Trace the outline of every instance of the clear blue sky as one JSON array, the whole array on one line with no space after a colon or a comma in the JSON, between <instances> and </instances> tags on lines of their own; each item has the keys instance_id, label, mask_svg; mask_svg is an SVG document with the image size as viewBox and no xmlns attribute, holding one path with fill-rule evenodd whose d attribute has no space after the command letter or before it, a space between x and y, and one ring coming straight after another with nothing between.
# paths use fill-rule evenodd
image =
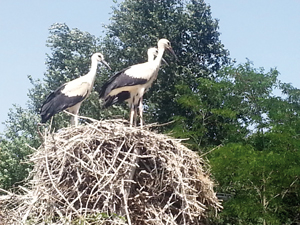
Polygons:
<instances>
[{"instance_id":1,"label":"clear blue sky","mask_svg":"<svg viewBox=\"0 0 300 225\"><path fill-rule=\"evenodd\" d=\"M46 70L45 63L46 53L51 51L45 46L48 35L48 29L54 22L65 23L71 28L77 28L97 36L101 36L103 31L102 24L108 24L111 13L112 0L65 0L61 1L45 0L18 0L10 1L0 0L0 74L1 78L0 85L1 106L0 111L0 123L5 121L10 108L15 104L26 107L28 89L32 87L26 76L31 75L34 79L41 78ZM281 74L279 78L284 82L292 83L296 87L300 89L300 0L294 0L285 1L279 0L253 0L249 1L237 0L205 0L211 7L213 17L219 19L219 24L221 35L220 39L230 52L230 56L236 59L238 63L244 63L248 57L253 62L255 67L263 67L267 70L276 66ZM0 133L5 127L0 124Z\"/></svg>"}]
</instances>

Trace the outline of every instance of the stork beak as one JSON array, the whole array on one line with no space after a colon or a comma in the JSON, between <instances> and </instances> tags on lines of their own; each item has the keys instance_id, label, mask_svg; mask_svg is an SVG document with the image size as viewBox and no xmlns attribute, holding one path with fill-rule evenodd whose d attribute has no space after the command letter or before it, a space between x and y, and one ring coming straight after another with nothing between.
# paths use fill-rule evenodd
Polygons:
<instances>
[{"instance_id":1,"label":"stork beak","mask_svg":"<svg viewBox=\"0 0 300 225\"><path fill-rule=\"evenodd\" d=\"M163 57L162 60L168 67L169 65L165 59Z\"/></svg>"},{"instance_id":2,"label":"stork beak","mask_svg":"<svg viewBox=\"0 0 300 225\"><path fill-rule=\"evenodd\" d=\"M171 47L169 48L167 48L170 53L172 53L172 54L175 58L177 62L178 59L175 53Z\"/></svg>"},{"instance_id":3,"label":"stork beak","mask_svg":"<svg viewBox=\"0 0 300 225\"><path fill-rule=\"evenodd\" d=\"M101 62L109 69L111 70L110 66L109 65L106 61L102 60Z\"/></svg>"}]
</instances>

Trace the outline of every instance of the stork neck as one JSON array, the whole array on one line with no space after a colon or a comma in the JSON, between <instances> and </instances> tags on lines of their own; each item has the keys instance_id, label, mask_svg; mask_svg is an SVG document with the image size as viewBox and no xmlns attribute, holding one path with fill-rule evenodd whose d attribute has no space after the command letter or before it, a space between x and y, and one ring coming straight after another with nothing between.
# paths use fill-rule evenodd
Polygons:
<instances>
[{"instance_id":1,"label":"stork neck","mask_svg":"<svg viewBox=\"0 0 300 225\"><path fill-rule=\"evenodd\" d=\"M162 58L165 50L164 48L160 48L159 50L158 48L158 52L157 56L154 61L155 61L158 67L161 65Z\"/></svg>"},{"instance_id":2,"label":"stork neck","mask_svg":"<svg viewBox=\"0 0 300 225\"><path fill-rule=\"evenodd\" d=\"M155 55L151 54L148 54L148 62L150 62L154 61L154 59Z\"/></svg>"},{"instance_id":3,"label":"stork neck","mask_svg":"<svg viewBox=\"0 0 300 225\"><path fill-rule=\"evenodd\" d=\"M89 73L86 75L90 77L92 82L94 82L97 70L97 66L98 66L97 60L92 60L91 65L91 67Z\"/></svg>"}]
</instances>

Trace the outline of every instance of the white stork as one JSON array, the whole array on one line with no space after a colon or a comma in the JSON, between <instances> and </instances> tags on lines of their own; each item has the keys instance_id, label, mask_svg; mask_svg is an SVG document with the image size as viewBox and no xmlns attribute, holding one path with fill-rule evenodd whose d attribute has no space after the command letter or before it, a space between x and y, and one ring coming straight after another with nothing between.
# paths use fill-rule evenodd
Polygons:
<instances>
[{"instance_id":1,"label":"white stork","mask_svg":"<svg viewBox=\"0 0 300 225\"><path fill-rule=\"evenodd\" d=\"M160 39L158 42L158 51L157 56L155 60L153 55L148 56L148 62L134 65L127 68L123 70L118 72L107 81L102 87L99 93L100 97L105 100L104 107L108 107L113 104L120 102L126 101L129 103L130 111L130 126L134 125L133 124L134 118L136 124L136 117L137 107L139 107L140 119L140 123L141 129L143 126L143 107L142 100L145 91L149 89L153 82L156 78L159 70L164 52L166 49L172 53L176 57L170 43L167 39Z\"/></svg>"},{"instance_id":2,"label":"white stork","mask_svg":"<svg viewBox=\"0 0 300 225\"><path fill-rule=\"evenodd\" d=\"M158 54L158 49L155 47L151 47L153 48L149 48L147 52L148 60L148 62L150 62L154 61L154 59ZM163 57L162 60L164 60Z\"/></svg>"},{"instance_id":3,"label":"white stork","mask_svg":"<svg viewBox=\"0 0 300 225\"><path fill-rule=\"evenodd\" d=\"M148 62L150 62L154 61L155 57L158 55L158 49L156 47L152 47L148 49L147 54L148 58ZM169 65L165 59L163 57L162 60L165 64L169 66Z\"/></svg>"},{"instance_id":4,"label":"white stork","mask_svg":"<svg viewBox=\"0 0 300 225\"><path fill-rule=\"evenodd\" d=\"M91 67L89 72L85 75L63 84L54 91L47 97L42 106L40 112L41 118L41 122L44 123L54 115L66 109L75 116L71 118L71 124L77 126L78 124L78 114L80 107L82 103L90 94L94 84L97 68L98 63L100 62L110 69L109 65L104 59L103 55L100 53L94 53L91 58Z\"/></svg>"},{"instance_id":5,"label":"white stork","mask_svg":"<svg viewBox=\"0 0 300 225\"><path fill-rule=\"evenodd\" d=\"M158 49L156 47L152 47L148 49L147 54L148 58L148 62L150 62L154 61L155 58L158 54ZM133 115L134 113L133 120L136 127L137 124L137 107L134 107L134 111ZM146 88L148 89L145 89L144 93L145 93L150 89L153 82ZM169 65L165 59L163 57L162 60L168 67ZM140 105L140 108L144 106ZM142 102L139 103L142 104ZM156 78L153 80L154 81ZM142 122L142 119L141 120ZM142 124L141 125L142 127Z\"/></svg>"}]
</instances>

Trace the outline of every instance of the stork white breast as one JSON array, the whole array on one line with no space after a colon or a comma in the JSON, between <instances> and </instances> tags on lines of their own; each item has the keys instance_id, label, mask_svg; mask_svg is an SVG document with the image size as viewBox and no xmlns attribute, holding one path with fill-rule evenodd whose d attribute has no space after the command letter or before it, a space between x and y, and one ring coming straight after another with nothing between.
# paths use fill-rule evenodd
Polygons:
<instances>
[{"instance_id":1,"label":"stork white breast","mask_svg":"<svg viewBox=\"0 0 300 225\"><path fill-rule=\"evenodd\" d=\"M87 82L69 82L61 92L67 96L70 97L77 96L81 96L86 97L89 93L92 85Z\"/></svg>"},{"instance_id":2,"label":"stork white breast","mask_svg":"<svg viewBox=\"0 0 300 225\"><path fill-rule=\"evenodd\" d=\"M144 79L148 80L157 72L159 67L157 69L153 62L148 62L146 63L138 64L131 67L127 70L126 69L125 74L131 77L136 78Z\"/></svg>"}]
</instances>

